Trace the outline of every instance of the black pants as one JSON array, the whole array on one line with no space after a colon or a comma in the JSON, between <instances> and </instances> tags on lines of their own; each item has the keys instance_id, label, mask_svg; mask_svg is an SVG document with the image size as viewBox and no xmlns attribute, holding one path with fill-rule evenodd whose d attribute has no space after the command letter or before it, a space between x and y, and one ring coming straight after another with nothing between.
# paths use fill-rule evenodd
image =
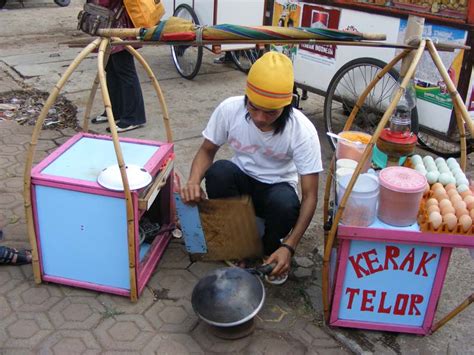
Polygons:
<instances>
[{"instance_id":1,"label":"black pants","mask_svg":"<svg viewBox=\"0 0 474 355\"><path fill-rule=\"evenodd\" d=\"M251 196L257 216L265 220L265 232L263 238L264 254L269 255L279 248L282 239L289 233L294 226L299 215L300 206L300 202L295 190L290 184L286 183L266 184L252 178L245 174L232 162L225 160L218 160L207 171L205 177L206 190L209 198L221 198L245 195Z\"/></svg>"},{"instance_id":2,"label":"black pants","mask_svg":"<svg viewBox=\"0 0 474 355\"><path fill-rule=\"evenodd\" d=\"M106 74L107 84L111 101L113 113L115 120L119 120L126 125L132 125L145 124L146 118L144 104L140 83L137 74L133 57L128 51L124 50L111 55L106 66Z\"/></svg>"}]
</instances>

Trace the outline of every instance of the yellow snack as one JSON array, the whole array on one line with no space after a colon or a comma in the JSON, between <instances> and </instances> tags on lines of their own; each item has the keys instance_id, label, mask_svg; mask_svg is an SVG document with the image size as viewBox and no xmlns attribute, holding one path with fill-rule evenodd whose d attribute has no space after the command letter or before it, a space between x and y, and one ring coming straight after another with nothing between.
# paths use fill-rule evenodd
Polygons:
<instances>
[{"instance_id":1,"label":"yellow snack","mask_svg":"<svg viewBox=\"0 0 474 355\"><path fill-rule=\"evenodd\" d=\"M359 142L364 144L368 144L370 142L371 136L367 134L361 132L351 131L347 131L339 133L339 135L353 142Z\"/></svg>"}]
</instances>

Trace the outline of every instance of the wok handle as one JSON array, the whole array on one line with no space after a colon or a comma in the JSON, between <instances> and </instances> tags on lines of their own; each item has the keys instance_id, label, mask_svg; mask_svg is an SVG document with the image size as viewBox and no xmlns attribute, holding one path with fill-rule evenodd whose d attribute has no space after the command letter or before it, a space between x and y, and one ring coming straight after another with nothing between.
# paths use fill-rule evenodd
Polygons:
<instances>
[{"instance_id":1,"label":"wok handle","mask_svg":"<svg viewBox=\"0 0 474 355\"><path fill-rule=\"evenodd\" d=\"M256 271L260 274L262 275L266 275L270 274L276 265L276 263L271 263L273 264L263 264L259 266L256 267Z\"/></svg>"}]
</instances>

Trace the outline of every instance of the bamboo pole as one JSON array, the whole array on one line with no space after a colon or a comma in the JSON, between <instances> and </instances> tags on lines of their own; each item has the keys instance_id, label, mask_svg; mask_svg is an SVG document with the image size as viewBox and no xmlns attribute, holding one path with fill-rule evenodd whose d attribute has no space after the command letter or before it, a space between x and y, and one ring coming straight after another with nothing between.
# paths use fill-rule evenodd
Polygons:
<instances>
[{"instance_id":1,"label":"bamboo pole","mask_svg":"<svg viewBox=\"0 0 474 355\"><path fill-rule=\"evenodd\" d=\"M104 61L106 52L108 49L110 39L106 38L102 38L99 48L98 57L98 73L102 95L107 116L113 143L120 171L123 184L126 205L127 225L128 248L129 258L130 298L132 302L136 302L138 298L136 263L135 232L134 223L135 225L132 197L126 172L124 160L121 148L110 101L104 68Z\"/></svg>"},{"instance_id":2,"label":"bamboo pole","mask_svg":"<svg viewBox=\"0 0 474 355\"><path fill-rule=\"evenodd\" d=\"M32 208L31 195L31 172L36 148L38 140L42 127L44 121L47 116L49 110L56 100L61 90L64 86L69 78L82 61L98 46L100 39L96 39L83 49L70 65L52 90L41 111L36 122L32 135L31 141L28 148L26 159L24 174L24 189L23 193L28 235L30 244L32 249L32 264L34 279L37 284L41 283L41 271L39 261L39 255L34 224L34 220Z\"/></svg>"},{"instance_id":3,"label":"bamboo pole","mask_svg":"<svg viewBox=\"0 0 474 355\"><path fill-rule=\"evenodd\" d=\"M99 76L97 73L96 76L92 85L88 99L85 110L83 118L82 128L84 132L88 132L89 128L89 121L93 103L99 84Z\"/></svg>"},{"instance_id":4,"label":"bamboo pole","mask_svg":"<svg viewBox=\"0 0 474 355\"><path fill-rule=\"evenodd\" d=\"M441 59L432 41L427 40L427 45L428 49L433 61L447 86L447 88L451 96L454 105L455 111L457 110L462 118L463 122L467 127L472 137L474 137L474 129L472 121L463 101L459 94L446 69L443 64ZM465 171L466 165L466 151L461 149L461 164L462 162L461 168ZM464 137L461 137L461 145L464 139L464 143L466 138L464 134ZM459 123L458 124L458 128L460 128Z\"/></svg>"},{"instance_id":5,"label":"bamboo pole","mask_svg":"<svg viewBox=\"0 0 474 355\"><path fill-rule=\"evenodd\" d=\"M383 68L369 84L359 97L349 117L344 126L343 131L349 130L359 110L362 106L370 92L381 79L388 72L411 51L405 50L399 54ZM329 266L331 255L331 250L335 241L333 240L328 244L330 231L329 233L325 233L324 248L324 255L328 257L327 262L328 267L324 268L324 257L323 260L323 268L322 272L323 286L323 304L325 295L330 294L325 287L329 288ZM325 206L327 209L327 204L329 200L330 188L326 184L325 197ZM324 216L324 209L323 212L323 217L325 222L328 216ZM331 162L331 169L333 169L333 165ZM333 160L335 160L335 156L333 156ZM330 181L326 182L330 184ZM335 223L333 219L333 225Z\"/></svg>"},{"instance_id":6,"label":"bamboo pole","mask_svg":"<svg viewBox=\"0 0 474 355\"><path fill-rule=\"evenodd\" d=\"M327 222L329 218L329 204L330 194L332 182L332 175L334 172L335 159L335 155L334 154L330 164L329 172L326 179L325 191L323 207L323 223Z\"/></svg>"},{"instance_id":7,"label":"bamboo pole","mask_svg":"<svg viewBox=\"0 0 474 355\"><path fill-rule=\"evenodd\" d=\"M370 92L383 77L387 73L401 60L407 56L410 52L410 50L405 50L400 53L387 64L376 76L369 84L359 97L344 126L343 131L349 130L358 112L362 106ZM327 288L329 288L329 267L331 256L331 250L334 244L334 239L329 243L328 243L331 230L329 233L325 231L324 250L324 255L328 257L327 262L328 267L324 268L324 257L323 260L322 280L323 288L323 304L325 298L329 293ZM335 155L334 154L330 167L330 173L328 176L326 183L323 210L323 220L325 223L328 219L328 206L330 195L330 185L332 182L332 175L334 168ZM333 219L333 226L335 222Z\"/></svg>"},{"instance_id":8,"label":"bamboo pole","mask_svg":"<svg viewBox=\"0 0 474 355\"><path fill-rule=\"evenodd\" d=\"M470 305L474 300L474 294L471 294L470 296L444 317L440 320L433 326L431 330L431 334L435 332L462 311Z\"/></svg>"},{"instance_id":9,"label":"bamboo pole","mask_svg":"<svg viewBox=\"0 0 474 355\"><path fill-rule=\"evenodd\" d=\"M84 132L88 132L88 127L89 123L90 115L95 97L99 83L99 77L98 73L97 73L92 86L91 89L86 106L86 108L84 114L83 123L82 127ZM108 62L110 54L110 50L105 55L104 62L104 66L105 68L107 62Z\"/></svg>"},{"instance_id":10,"label":"bamboo pole","mask_svg":"<svg viewBox=\"0 0 474 355\"><path fill-rule=\"evenodd\" d=\"M123 38L132 37L139 38L142 28L105 28L97 30L97 34L102 37L116 37ZM386 40L386 34L368 33L355 33L358 35L364 40L369 40L373 41L375 40L382 41ZM348 32L342 31L334 31L341 33L346 33ZM263 28L270 27L272 26L259 26ZM152 30L153 28L148 28L145 30ZM275 43L274 39L272 43ZM353 34L352 32L348 34Z\"/></svg>"},{"instance_id":11,"label":"bamboo pole","mask_svg":"<svg viewBox=\"0 0 474 355\"><path fill-rule=\"evenodd\" d=\"M368 41L339 41L329 40L303 39L299 40L295 39L287 40L278 40L278 42L271 40L245 39L247 40L203 40L201 45L212 45L216 46L222 44L258 44L262 45L271 44L279 45L292 44L332 44L348 46L369 47L407 49L416 50L419 46L419 42L413 42L409 44ZM186 46L197 46L196 41L152 41L130 40L124 40L120 44L125 45L138 45L142 46L151 45L157 46L161 45ZM452 52L456 49L462 49L469 50L471 47L460 44L439 42L434 44L438 51L443 51ZM83 47L90 41L86 39L79 39L81 40L66 41L59 43L74 47ZM119 44L113 40L110 45L114 46Z\"/></svg>"},{"instance_id":12,"label":"bamboo pole","mask_svg":"<svg viewBox=\"0 0 474 355\"><path fill-rule=\"evenodd\" d=\"M460 165L462 170L466 172L467 160L467 151L466 132L462 116L460 110L456 107L458 106L454 105L454 111L457 125L459 130L460 140L460 147L461 153L460 160L461 164Z\"/></svg>"},{"instance_id":13,"label":"bamboo pole","mask_svg":"<svg viewBox=\"0 0 474 355\"><path fill-rule=\"evenodd\" d=\"M395 95L393 100L382 117L356 168L342 198L336 214L330 231L328 236L327 245L324 252L323 265L323 280L322 285L323 289L322 293L324 314L326 321L329 319L330 304L329 297L327 290L329 289L329 278L324 276L329 274L329 263L330 253L335 237L339 221L344 212L346 203L364 164L367 160L372 151L376 141L387 123L404 92L408 84L410 79L413 75L425 49L426 41L422 41L408 70L407 73Z\"/></svg>"},{"instance_id":14,"label":"bamboo pole","mask_svg":"<svg viewBox=\"0 0 474 355\"><path fill-rule=\"evenodd\" d=\"M344 46L373 47L380 48L411 49L409 50L417 49L419 44L409 44L382 42L354 41L314 40L316 39L304 40L294 40L280 40L277 42L273 40L206 40L202 41L201 45L218 46L225 44L254 44L264 46L268 44L280 45L295 44L324 44L329 45L334 44ZM129 40L123 40L122 45L158 46L162 45L185 46L195 46L197 45L195 41L153 41ZM470 50L470 46L446 43L436 43L435 46L438 51L452 52L456 49ZM73 47L82 47L90 43L82 39L80 40L66 41L59 43ZM112 40L111 45L113 46L119 44Z\"/></svg>"},{"instance_id":15,"label":"bamboo pole","mask_svg":"<svg viewBox=\"0 0 474 355\"><path fill-rule=\"evenodd\" d=\"M134 56L138 60L145 70L149 77L151 81L156 93L159 100L162 112L164 125L166 130L167 142L171 143L173 140L172 131L170 125L169 115L166 103L164 97L163 93L157 79L152 70L146 61L140 53L131 46L127 45L126 50ZM114 38L114 40L121 41L119 38Z\"/></svg>"},{"instance_id":16,"label":"bamboo pole","mask_svg":"<svg viewBox=\"0 0 474 355\"><path fill-rule=\"evenodd\" d=\"M387 73L401 60L407 56L411 51L409 50L405 50L400 53L385 66L376 76L369 84L363 92L358 99L345 124L343 131L349 130L351 127L356 116L366 99L366 98L370 92L381 79Z\"/></svg>"}]
</instances>

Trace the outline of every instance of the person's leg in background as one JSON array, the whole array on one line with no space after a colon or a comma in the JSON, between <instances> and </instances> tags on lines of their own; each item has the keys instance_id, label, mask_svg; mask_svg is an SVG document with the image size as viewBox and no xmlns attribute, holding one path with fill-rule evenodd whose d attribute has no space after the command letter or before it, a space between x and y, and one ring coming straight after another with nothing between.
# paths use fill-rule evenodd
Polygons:
<instances>
[{"instance_id":1,"label":"person's leg in background","mask_svg":"<svg viewBox=\"0 0 474 355\"><path fill-rule=\"evenodd\" d=\"M136 70L133 56L128 51L124 50L111 55L109 61L112 67L117 84L112 84L119 89L116 95L121 103L119 115L120 121L117 125L118 132L121 132L140 127L146 122L146 115L141 87ZM114 100L112 104L114 107Z\"/></svg>"},{"instance_id":2,"label":"person's leg in background","mask_svg":"<svg viewBox=\"0 0 474 355\"><path fill-rule=\"evenodd\" d=\"M300 203L298 196L294 188L287 183L267 184L261 183L257 183L255 190L252 196L257 216L262 217L265 221L265 232L263 238L264 251L265 255L270 255L281 245L281 239L285 238L294 226L299 215Z\"/></svg>"},{"instance_id":3,"label":"person's leg in background","mask_svg":"<svg viewBox=\"0 0 474 355\"><path fill-rule=\"evenodd\" d=\"M114 62L112 59L115 54L111 54L109 59L105 68L106 74L106 78L107 86L112 107L114 118L116 122L120 121L122 110L121 88L121 84L119 80L118 75L115 70Z\"/></svg>"}]
</instances>

